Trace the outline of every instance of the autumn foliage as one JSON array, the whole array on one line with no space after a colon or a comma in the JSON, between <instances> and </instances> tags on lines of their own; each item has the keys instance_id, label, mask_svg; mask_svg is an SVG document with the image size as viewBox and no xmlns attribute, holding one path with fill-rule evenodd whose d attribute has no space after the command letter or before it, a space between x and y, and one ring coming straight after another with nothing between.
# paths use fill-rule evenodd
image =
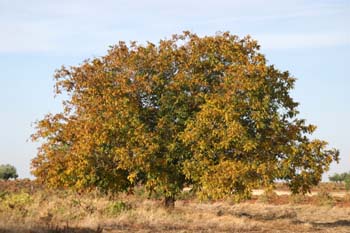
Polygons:
<instances>
[{"instance_id":1,"label":"autumn foliage","mask_svg":"<svg viewBox=\"0 0 350 233\"><path fill-rule=\"evenodd\" d=\"M215 199L229 197L238 200L250 197L253 188L264 186L269 189L276 180L285 180L294 193L306 192L320 181L322 173L327 170L331 162L338 159L338 150L327 150L325 141L308 139L316 127L298 118L297 104L290 96L295 80L288 72L281 72L272 65L268 65L266 59L259 51L259 45L249 37L241 39L226 32L215 36L200 37L188 31L167 40L161 40L157 45L150 43L139 45L135 42L128 44L122 42L112 47L106 56L86 61L79 66L67 68L63 67L56 72L56 94L64 93L69 98L63 103L64 111L54 115L50 114L36 124L36 133L31 137L42 142L37 156L32 162L32 171L38 180L52 187L70 187L78 189L98 188L104 191L118 192L141 183L151 191L161 192L170 204L185 185L192 185L201 198Z\"/></svg>"}]
</instances>

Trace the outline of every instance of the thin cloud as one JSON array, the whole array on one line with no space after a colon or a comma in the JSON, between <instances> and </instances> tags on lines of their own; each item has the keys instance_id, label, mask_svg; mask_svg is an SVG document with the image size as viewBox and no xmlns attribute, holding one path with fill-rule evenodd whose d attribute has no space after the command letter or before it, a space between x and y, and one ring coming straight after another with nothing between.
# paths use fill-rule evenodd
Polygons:
<instances>
[{"instance_id":1,"label":"thin cloud","mask_svg":"<svg viewBox=\"0 0 350 233\"><path fill-rule=\"evenodd\" d=\"M277 0L257 1L228 1L204 2L197 0L191 1L181 0L170 3L158 0L134 2L126 1L114 1L102 0L98 2L85 1L81 0L73 1L64 0L60 1L50 1L38 0L34 2L22 2L17 0L7 1L0 1L0 53L52 53L57 54L96 53L107 50L108 46L115 43L119 40L155 40L189 29L201 34L206 34L229 30L233 33L243 35L250 33L255 33L254 38L260 41L264 49L282 49L333 46L349 44L349 37L340 33L343 25L329 33L330 28L322 28L322 32L317 31L318 24L313 32L302 33L296 29L286 32L287 28L280 28L279 21L293 20L293 24L305 25L304 21L311 19L324 19L328 17L334 24L341 25L348 18L349 4L330 4L326 2L316 4L306 3L302 1L282 2Z\"/></svg>"},{"instance_id":2,"label":"thin cloud","mask_svg":"<svg viewBox=\"0 0 350 233\"><path fill-rule=\"evenodd\" d=\"M330 34L286 34L282 35L276 34L259 35L253 36L259 43L262 47L262 49L289 49L312 48L332 47L339 46L346 46L350 45L350 34Z\"/></svg>"}]
</instances>

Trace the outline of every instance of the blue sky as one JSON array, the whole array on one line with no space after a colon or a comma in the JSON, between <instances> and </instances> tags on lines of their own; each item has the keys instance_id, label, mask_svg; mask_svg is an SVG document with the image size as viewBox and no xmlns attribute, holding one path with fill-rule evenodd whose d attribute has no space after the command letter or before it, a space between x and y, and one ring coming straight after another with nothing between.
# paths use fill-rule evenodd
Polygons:
<instances>
[{"instance_id":1,"label":"blue sky","mask_svg":"<svg viewBox=\"0 0 350 233\"><path fill-rule=\"evenodd\" d=\"M261 49L271 64L282 70L288 70L298 79L292 95L300 104L300 116L309 122L317 125L318 129L313 137L327 140L331 146L340 149L341 159L340 164L333 164L329 173L350 171L350 161L350 80L348 73L350 62L350 1L328 0L309 1L251 0L218 0L214 1L192 0L163 1L159 0L143 1L102 0L98 1L78 0L30 0L26 1L12 0L0 0L0 154L0 164L9 163L16 167L21 178L30 177L30 161L35 155L37 145L28 140L30 135L34 130L31 124L49 112L58 112L61 108L59 99L54 99L53 86L53 71L63 65L77 65L85 59L105 55L109 46L121 40L127 41L134 40L141 42L149 41L156 42L186 29L201 35L213 35L219 31L229 31L240 36L250 35L260 43Z\"/></svg>"}]
</instances>

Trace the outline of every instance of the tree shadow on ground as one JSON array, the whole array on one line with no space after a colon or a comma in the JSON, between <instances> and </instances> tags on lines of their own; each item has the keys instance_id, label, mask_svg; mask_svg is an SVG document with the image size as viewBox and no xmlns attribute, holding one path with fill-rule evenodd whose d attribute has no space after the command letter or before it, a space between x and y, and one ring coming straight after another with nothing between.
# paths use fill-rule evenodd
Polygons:
<instances>
[{"instance_id":1,"label":"tree shadow on ground","mask_svg":"<svg viewBox=\"0 0 350 233\"><path fill-rule=\"evenodd\" d=\"M63 228L57 227L44 227L37 226L33 227L29 227L27 228L23 227L13 228L0 227L0 233L19 233L17 232L26 233L102 233L103 229L99 227L96 229L85 228L71 227L61 227Z\"/></svg>"},{"instance_id":2,"label":"tree shadow on ground","mask_svg":"<svg viewBox=\"0 0 350 233\"><path fill-rule=\"evenodd\" d=\"M272 221L280 219L290 219L293 224L310 224L314 227L328 228L345 227L350 227L350 220L341 219L336 221L329 222L320 222L306 221L302 221L297 219L297 215L295 212L291 211L284 211L286 212L276 214L276 213L253 214L252 214L244 212L235 213L234 215L238 217L243 217L260 221Z\"/></svg>"},{"instance_id":3,"label":"tree shadow on ground","mask_svg":"<svg viewBox=\"0 0 350 233\"><path fill-rule=\"evenodd\" d=\"M86 228L77 228L73 227L57 228L39 227L23 228L12 228L12 229L0 226L0 233L59 233L92 233L113 232L135 232L142 231L155 233L172 232L172 233L179 232L183 232L189 230L186 226L177 225L161 226L142 225L136 224L137 225L127 224L112 224L114 225L105 226L101 228L96 229ZM201 227L196 228L191 228L195 232L223 232L221 231L217 231L211 228Z\"/></svg>"},{"instance_id":4,"label":"tree shadow on ground","mask_svg":"<svg viewBox=\"0 0 350 233\"><path fill-rule=\"evenodd\" d=\"M350 227L350 220L337 220L339 221L331 222L321 222L323 223L315 222L311 222L312 225L318 227L328 227L332 228L337 227L348 227L346 226Z\"/></svg>"}]
</instances>

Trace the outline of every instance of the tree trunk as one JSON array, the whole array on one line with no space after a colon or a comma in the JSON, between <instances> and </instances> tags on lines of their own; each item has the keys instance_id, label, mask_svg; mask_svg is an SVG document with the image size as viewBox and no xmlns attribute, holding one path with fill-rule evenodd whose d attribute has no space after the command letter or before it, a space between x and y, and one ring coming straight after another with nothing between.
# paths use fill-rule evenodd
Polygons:
<instances>
[{"instance_id":1,"label":"tree trunk","mask_svg":"<svg viewBox=\"0 0 350 233\"><path fill-rule=\"evenodd\" d=\"M175 197L173 196L166 196L164 202L165 207L171 209L173 209L175 206Z\"/></svg>"}]
</instances>

